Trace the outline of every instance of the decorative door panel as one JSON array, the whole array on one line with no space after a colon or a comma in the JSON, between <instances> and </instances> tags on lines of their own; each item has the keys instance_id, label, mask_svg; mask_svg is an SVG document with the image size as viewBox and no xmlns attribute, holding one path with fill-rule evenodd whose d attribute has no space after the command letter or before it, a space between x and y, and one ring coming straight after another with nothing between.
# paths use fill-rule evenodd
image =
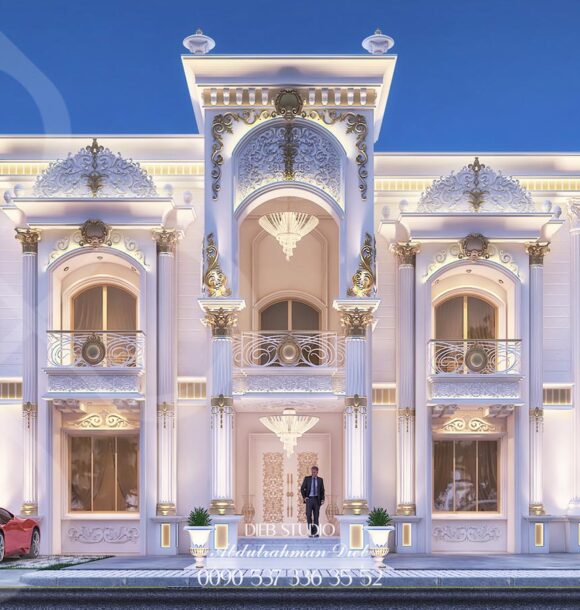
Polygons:
<instances>
[{"instance_id":1,"label":"decorative door panel","mask_svg":"<svg viewBox=\"0 0 580 610\"><path fill-rule=\"evenodd\" d=\"M249 490L254 499L255 522L259 529L261 524L265 525L255 533L259 535L275 535L280 536L303 535L305 531L305 525L299 528L299 524L306 524L305 510L300 491L300 487L304 477L310 474L311 467L316 464L319 468L319 474L324 480L326 492L330 494L330 434L307 434L300 438L294 453L288 457L283 449L281 441L273 434L269 433L250 434L250 457ZM320 514L321 523L326 522L323 509Z\"/></svg>"}]
</instances>

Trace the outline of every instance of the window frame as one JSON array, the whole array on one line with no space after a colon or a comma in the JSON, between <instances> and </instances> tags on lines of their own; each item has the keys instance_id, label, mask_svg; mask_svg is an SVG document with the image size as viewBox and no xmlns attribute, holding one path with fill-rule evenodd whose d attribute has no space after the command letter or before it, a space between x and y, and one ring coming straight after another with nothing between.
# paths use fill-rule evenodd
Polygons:
<instances>
[{"instance_id":1,"label":"window frame","mask_svg":"<svg viewBox=\"0 0 580 610\"><path fill-rule=\"evenodd\" d=\"M468 314L468 299L471 298L477 299L489 305L494 311L494 338L489 340L498 340L500 337L500 309L496 303L476 292L464 291L449 295L435 302L433 309L433 337L437 337L437 317L438 309L443 305L454 299L463 299L462 322L462 338L454 341L476 341L476 339L470 339L467 337L469 325ZM445 338L441 338L440 341L448 341L453 339Z\"/></svg>"},{"instance_id":2,"label":"window frame","mask_svg":"<svg viewBox=\"0 0 580 610\"><path fill-rule=\"evenodd\" d=\"M258 317L259 332L296 332L305 329L297 329L293 328L293 303L298 302L310 308L318 314L318 329L313 331L303 331L306 332L322 332L322 311L311 303L304 299L291 297L286 297L270 302L265 306L259 310ZM287 302L287 321L288 329L284 329L262 330L262 314L271 307L283 302Z\"/></svg>"},{"instance_id":3,"label":"window frame","mask_svg":"<svg viewBox=\"0 0 580 610\"><path fill-rule=\"evenodd\" d=\"M104 281L87 285L74 292L70 297L69 314L70 329L76 332L75 323L75 302L77 298L85 292L97 287L101 288L102 300L102 309L101 314L103 322L100 329L89 329L94 331L115 332L133 332L139 330L139 300L136 294L125 286L109 281ZM135 329L108 330L108 288L115 288L128 294L133 298L135 307ZM80 332L90 332L81 330Z\"/></svg>"}]
</instances>

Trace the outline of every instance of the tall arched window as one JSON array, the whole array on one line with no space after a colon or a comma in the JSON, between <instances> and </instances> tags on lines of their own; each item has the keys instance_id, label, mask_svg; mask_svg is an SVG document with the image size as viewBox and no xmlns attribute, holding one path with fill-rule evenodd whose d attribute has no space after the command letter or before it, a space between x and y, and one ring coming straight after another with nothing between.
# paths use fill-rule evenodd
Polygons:
<instances>
[{"instance_id":1,"label":"tall arched window","mask_svg":"<svg viewBox=\"0 0 580 610\"><path fill-rule=\"evenodd\" d=\"M320 312L311 306L299 300L290 299L277 302L267 307L260 312L260 329L263 331L316 331L320 330Z\"/></svg>"},{"instance_id":2,"label":"tall arched window","mask_svg":"<svg viewBox=\"0 0 580 610\"><path fill-rule=\"evenodd\" d=\"M72 330L83 331L103 330L116 331L133 331L137 329L137 299L133 294L126 290L117 286L108 284L101 284L83 290L73 297L72 318Z\"/></svg>"},{"instance_id":3,"label":"tall arched window","mask_svg":"<svg viewBox=\"0 0 580 610\"><path fill-rule=\"evenodd\" d=\"M435 311L435 338L449 341L473 339L497 339L497 312L496 307L484 299L470 295L460 295L448 299L437 305Z\"/></svg>"}]
</instances>

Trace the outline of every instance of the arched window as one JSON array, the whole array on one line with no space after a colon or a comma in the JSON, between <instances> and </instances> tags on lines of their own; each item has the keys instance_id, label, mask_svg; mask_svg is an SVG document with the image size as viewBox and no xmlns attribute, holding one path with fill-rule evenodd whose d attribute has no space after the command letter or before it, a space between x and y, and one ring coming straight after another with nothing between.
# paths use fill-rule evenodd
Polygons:
<instances>
[{"instance_id":1,"label":"arched window","mask_svg":"<svg viewBox=\"0 0 580 610\"><path fill-rule=\"evenodd\" d=\"M496 307L484 299L470 295L460 295L448 299L437 305L435 311L435 339L453 341L459 340L478 339L497 339L497 312Z\"/></svg>"},{"instance_id":2,"label":"arched window","mask_svg":"<svg viewBox=\"0 0 580 610\"><path fill-rule=\"evenodd\" d=\"M137 329L137 299L133 294L126 290L117 286L108 284L101 284L83 290L72 298L72 329L78 331L108 330L113 331L133 331Z\"/></svg>"},{"instance_id":3,"label":"arched window","mask_svg":"<svg viewBox=\"0 0 580 610\"><path fill-rule=\"evenodd\" d=\"M279 301L267 307L260 312L260 330L265 331L316 331L320 330L320 312L311 306L299 300L288 299L288 300Z\"/></svg>"}]
</instances>

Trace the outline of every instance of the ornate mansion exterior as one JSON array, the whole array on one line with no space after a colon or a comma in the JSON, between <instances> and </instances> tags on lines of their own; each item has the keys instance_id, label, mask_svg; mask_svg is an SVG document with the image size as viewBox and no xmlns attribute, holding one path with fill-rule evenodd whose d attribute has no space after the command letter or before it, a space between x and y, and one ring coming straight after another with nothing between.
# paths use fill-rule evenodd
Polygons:
<instances>
[{"instance_id":1,"label":"ornate mansion exterior","mask_svg":"<svg viewBox=\"0 0 580 610\"><path fill-rule=\"evenodd\" d=\"M186 40L190 52L181 59L200 135L140 136L0 136L0 177L3 192L0 251L0 507L41 520L43 553L172 554L188 551L182 529L191 508L205 505L213 515L215 548L235 545L239 536L303 536L304 516L299 483L318 464L328 493L321 514L324 535L337 535L353 549L363 544L366 513L374 506L387 507L395 522L394 551L401 553L459 552L487 553L580 552L580 323L580 163L580 154L400 154L375 151L396 65L389 38L378 34L365 43L371 53L352 56L222 56L209 53L212 40L198 33ZM283 423L296 432L290 440L274 430Z\"/></svg>"}]
</instances>

